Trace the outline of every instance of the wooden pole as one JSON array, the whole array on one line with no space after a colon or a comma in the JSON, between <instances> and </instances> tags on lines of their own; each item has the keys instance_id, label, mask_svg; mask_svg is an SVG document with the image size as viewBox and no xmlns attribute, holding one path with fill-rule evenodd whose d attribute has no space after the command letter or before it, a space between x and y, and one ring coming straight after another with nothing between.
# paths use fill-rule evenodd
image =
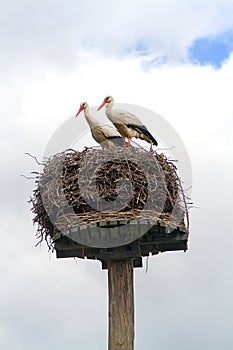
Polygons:
<instances>
[{"instance_id":1,"label":"wooden pole","mask_svg":"<svg viewBox=\"0 0 233 350\"><path fill-rule=\"evenodd\" d=\"M128 259L126 260L108 260L108 276L109 298L109 325L108 346L108 350L134 350L134 300L133 265L132 259Z\"/></svg>"}]
</instances>

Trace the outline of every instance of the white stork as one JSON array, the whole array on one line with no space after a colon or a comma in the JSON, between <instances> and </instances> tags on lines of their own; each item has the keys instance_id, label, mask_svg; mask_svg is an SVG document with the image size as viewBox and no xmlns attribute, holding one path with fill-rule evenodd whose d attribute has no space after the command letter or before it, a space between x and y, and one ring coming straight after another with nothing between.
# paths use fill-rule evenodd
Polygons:
<instances>
[{"instance_id":1,"label":"white stork","mask_svg":"<svg viewBox=\"0 0 233 350\"><path fill-rule=\"evenodd\" d=\"M80 113L80 112L84 110L84 114L87 121L90 127L93 138L102 146L108 148L114 146L123 146L122 139L121 135L118 132L118 131L109 125L102 124L100 123L90 115L89 111L89 107L87 102L82 102L78 111L75 117L77 117Z\"/></svg>"},{"instance_id":2,"label":"white stork","mask_svg":"<svg viewBox=\"0 0 233 350\"><path fill-rule=\"evenodd\" d=\"M155 138L151 134L143 123L139 119L139 118L132 114L126 111L120 110L114 110L112 109L114 102L113 96L107 96L97 110L100 110L106 103L106 114L109 119L114 125L122 136L123 138L124 148L125 146L125 138L128 137L128 145L130 145L130 141L132 137L139 138L146 141L152 145L153 144L157 146L157 142Z\"/></svg>"}]
</instances>

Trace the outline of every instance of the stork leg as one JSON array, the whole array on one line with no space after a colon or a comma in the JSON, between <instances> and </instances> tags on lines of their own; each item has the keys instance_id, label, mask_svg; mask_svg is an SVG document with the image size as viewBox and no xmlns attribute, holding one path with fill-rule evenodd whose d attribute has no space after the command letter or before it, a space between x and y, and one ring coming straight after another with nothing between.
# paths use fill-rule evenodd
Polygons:
<instances>
[{"instance_id":1,"label":"stork leg","mask_svg":"<svg viewBox=\"0 0 233 350\"><path fill-rule=\"evenodd\" d=\"M128 147L130 147L130 142L131 138L128 134L127 139L128 137Z\"/></svg>"}]
</instances>

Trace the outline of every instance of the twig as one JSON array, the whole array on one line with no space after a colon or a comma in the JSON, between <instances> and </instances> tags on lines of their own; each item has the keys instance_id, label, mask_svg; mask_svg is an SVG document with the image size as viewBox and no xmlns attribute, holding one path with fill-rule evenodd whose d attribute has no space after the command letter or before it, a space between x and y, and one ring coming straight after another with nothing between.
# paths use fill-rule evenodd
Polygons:
<instances>
[{"instance_id":1,"label":"twig","mask_svg":"<svg viewBox=\"0 0 233 350\"><path fill-rule=\"evenodd\" d=\"M44 164L42 163L40 163L35 156L32 155L28 152L26 152L25 155L28 155L35 160L37 164L41 166L42 165Z\"/></svg>"}]
</instances>

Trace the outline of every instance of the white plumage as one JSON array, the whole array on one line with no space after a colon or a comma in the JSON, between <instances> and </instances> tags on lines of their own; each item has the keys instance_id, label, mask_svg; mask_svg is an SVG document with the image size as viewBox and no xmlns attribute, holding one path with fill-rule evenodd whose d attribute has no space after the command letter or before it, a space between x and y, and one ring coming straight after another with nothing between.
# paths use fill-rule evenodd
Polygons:
<instances>
[{"instance_id":1,"label":"white plumage","mask_svg":"<svg viewBox=\"0 0 233 350\"><path fill-rule=\"evenodd\" d=\"M157 142L148 130L145 125L141 122L139 118L129 112L121 110L113 109L114 100L112 96L107 96L99 107L98 110L102 108L106 104L106 114L109 119L114 125L122 136L124 141L125 146L125 139L127 136L129 145L130 145L130 139L134 137L139 138L146 141L152 145L153 144L157 146Z\"/></svg>"},{"instance_id":2,"label":"white plumage","mask_svg":"<svg viewBox=\"0 0 233 350\"><path fill-rule=\"evenodd\" d=\"M114 146L123 146L122 138L121 136L116 129L109 125L102 124L100 123L90 115L89 111L89 107L87 102L82 102L78 111L76 115L76 118L82 110L83 112L84 110L84 114L87 121L90 127L93 138L103 147L107 147L108 148Z\"/></svg>"}]
</instances>

